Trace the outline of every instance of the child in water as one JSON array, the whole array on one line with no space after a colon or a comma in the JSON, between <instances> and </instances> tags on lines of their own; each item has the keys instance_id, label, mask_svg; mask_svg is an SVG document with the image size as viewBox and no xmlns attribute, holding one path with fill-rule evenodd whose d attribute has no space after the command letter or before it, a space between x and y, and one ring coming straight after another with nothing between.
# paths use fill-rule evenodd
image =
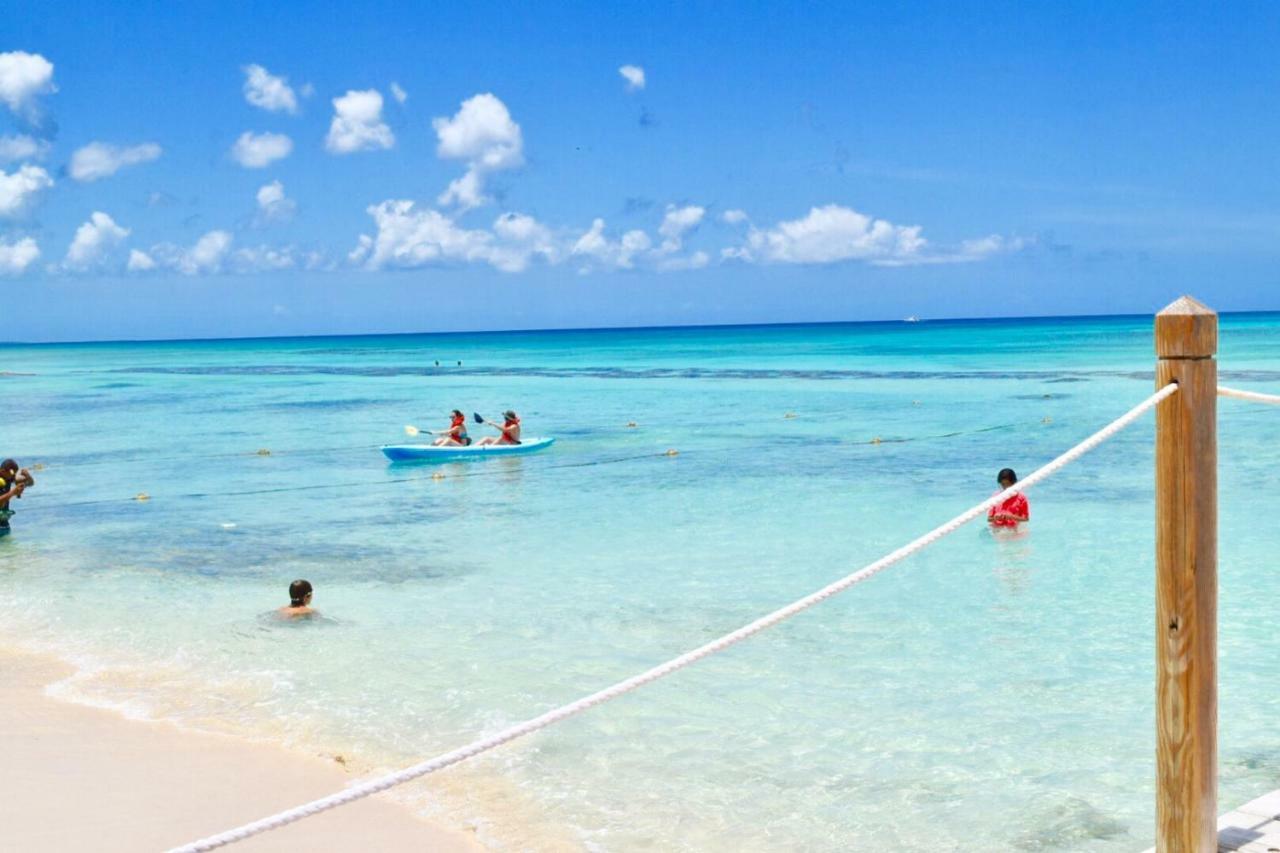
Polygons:
<instances>
[{"instance_id":1,"label":"child in water","mask_svg":"<svg viewBox=\"0 0 1280 853\"><path fill-rule=\"evenodd\" d=\"M1017 529L1020 524L1029 521L1029 504L1025 496L1020 492L1015 492L1006 499L989 510L988 518L989 524L993 529ZM1001 493L1018 483L1016 474L1011 468L1005 468L998 473L997 479Z\"/></svg>"},{"instance_id":2,"label":"child in water","mask_svg":"<svg viewBox=\"0 0 1280 853\"><path fill-rule=\"evenodd\" d=\"M299 579L292 582L289 587L290 605L277 609L280 616L288 618L308 617L319 613L309 606L313 595L313 589L311 583L304 579Z\"/></svg>"}]
</instances>

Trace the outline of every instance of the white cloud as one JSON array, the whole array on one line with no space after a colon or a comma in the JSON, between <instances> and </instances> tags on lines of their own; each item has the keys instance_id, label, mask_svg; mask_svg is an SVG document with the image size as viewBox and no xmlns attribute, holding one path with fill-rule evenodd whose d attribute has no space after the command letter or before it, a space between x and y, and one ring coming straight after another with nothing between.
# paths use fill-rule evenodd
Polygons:
<instances>
[{"instance_id":1,"label":"white cloud","mask_svg":"<svg viewBox=\"0 0 1280 853\"><path fill-rule=\"evenodd\" d=\"M108 214L101 212L94 212L88 221L79 226L69 247L64 263L65 267L76 270L85 270L99 263L109 251L121 242L130 233L129 229L119 226Z\"/></svg>"},{"instance_id":2,"label":"white cloud","mask_svg":"<svg viewBox=\"0 0 1280 853\"><path fill-rule=\"evenodd\" d=\"M262 245L255 248L238 249L231 257L231 266L236 272L243 273L278 271L293 268L297 263L296 251L291 247L278 248Z\"/></svg>"},{"instance_id":3,"label":"white cloud","mask_svg":"<svg viewBox=\"0 0 1280 853\"><path fill-rule=\"evenodd\" d=\"M448 216L431 209L417 209L412 201L389 200L367 209L377 225L377 236L360 235L358 244L348 255L349 262L363 265L369 269L396 268L411 268L444 263L484 263L504 272L523 272L536 257L552 263L558 260L560 251L552 231L529 215L508 212L496 219L491 230L462 228Z\"/></svg>"},{"instance_id":4,"label":"white cloud","mask_svg":"<svg viewBox=\"0 0 1280 853\"><path fill-rule=\"evenodd\" d=\"M226 231L216 230L205 233L191 248L182 247L169 243L153 246L150 255L155 264L188 275L220 272L232 242L232 235Z\"/></svg>"},{"instance_id":5,"label":"white cloud","mask_svg":"<svg viewBox=\"0 0 1280 853\"><path fill-rule=\"evenodd\" d=\"M632 269L637 256L651 248L652 240L646 232L637 229L626 232L620 240L614 241L604 235L605 221L596 217L590 229L579 237L571 249L571 255L593 259L607 266L622 269Z\"/></svg>"},{"instance_id":6,"label":"white cloud","mask_svg":"<svg viewBox=\"0 0 1280 853\"><path fill-rule=\"evenodd\" d=\"M438 138L437 155L443 159L465 160L468 165L467 173L452 182L438 200L441 205L456 204L465 210L487 202L483 194L483 178L486 173L515 168L523 164L523 144L521 128L512 118L505 104L493 94L482 92L463 102L458 112L451 118L437 117L432 122Z\"/></svg>"},{"instance_id":7,"label":"white cloud","mask_svg":"<svg viewBox=\"0 0 1280 853\"><path fill-rule=\"evenodd\" d=\"M728 224L733 225L740 224L747 221L749 217L746 212L740 209L731 209L725 211L721 216L722 221Z\"/></svg>"},{"instance_id":8,"label":"white cloud","mask_svg":"<svg viewBox=\"0 0 1280 853\"><path fill-rule=\"evenodd\" d=\"M259 188L256 194L256 198L258 209L258 223L263 224L274 222L286 222L293 218L296 211L296 203L287 197L282 184L278 179Z\"/></svg>"},{"instance_id":9,"label":"white cloud","mask_svg":"<svg viewBox=\"0 0 1280 853\"><path fill-rule=\"evenodd\" d=\"M16 135L12 136L0 136L0 163L14 162L21 160L43 159L47 156L50 146L49 142L27 135Z\"/></svg>"},{"instance_id":10,"label":"white cloud","mask_svg":"<svg viewBox=\"0 0 1280 853\"><path fill-rule=\"evenodd\" d=\"M645 72L643 68L635 65L623 65L618 69L619 73L627 82L627 90L632 91L641 90L645 88L646 82Z\"/></svg>"},{"instance_id":11,"label":"white cloud","mask_svg":"<svg viewBox=\"0 0 1280 853\"><path fill-rule=\"evenodd\" d=\"M52 81L54 66L42 56L21 51L0 53L0 98L13 113L29 121L35 121L39 115L39 109L35 99L41 95L55 92L56 88Z\"/></svg>"},{"instance_id":12,"label":"white cloud","mask_svg":"<svg viewBox=\"0 0 1280 853\"><path fill-rule=\"evenodd\" d=\"M73 152L68 172L72 178L81 182L91 182L110 176L125 167L155 160L161 156L162 148L156 143L145 143L128 147L120 147L100 142L93 142Z\"/></svg>"},{"instance_id":13,"label":"white cloud","mask_svg":"<svg viewBox=\"0 0 1280 853\"><path fill-rule=\"evenodd\" d=\"M919 226L901 226L867 216L852 209L836 205L812 208L802 219L781 222L769 229L751 228L744 247L726 250L725 256L751 261L810 264L820 264L851 260L863 260L875 263L905 262L921 256L926 245Z\"/></svg>"},{"instance_id":14,"label":"white cloud","mask_svg":"<svg viewBox=\"0 0 1280 853\"><path fill-rule=\"evenodd\" d=\"M383 97L375 90L349 91L344 95L332 100L335 111L326 141L326 147L331 153L346 154L362 150L387 149L394 145L395 139L391 130L382 120Z\"/></svg>"},{"instance_id":15,"label":"white cloud","mask_svg":"<svg viewBox=\"0 0 1280 853\"><path fill-rule=\"evenodd\" d=\"M142 272L153 270L156 266L155 260L149 254L137 249L131 249L128 258L126 267L129 271Z\"/></svg>"},{"instance_id":16,"label":"white cloud","mask_svg":"<svg viewBox=\"0 0 1280 853\"><path fill-rule=\"evenodd\" d=\"M15 217L23 214L32 206L40 193L54 184L44 168L25 164L11 174L0 169L0 217Z\"/></svg>"},{"instance_id":17,"label":"white cloud","mask_svg":"<svg viewBox=\"0 0 1280 853\"><path fill-rule=\"evenodd\" d=\"M242 69L246 75L243 90L246 101L252 105L268 111L296 114L298 110L296 97L293 90L288 84L286 78L270 74L262 65L250 64Z\"/></svg>"},{"instance_id":18,"label":"white cloud","mask_svg":"<svg viewBox=\"0 0 1280 853\"><path fill-rule=\"evenodd\" d=\"M254 134L246 130L237 140L230 151L233 159L245 168L263 168L278 160L288 156L292 152L293 142L287 135L271 133Z\"/></svg>"},{"instance_id":19,"label":"white cloud","mask_svg":"<svg viewBox=\"0 0 1280 853\"><path fill-rule=\"evenodd\" d=\"M658 263L658 269L664 272L703 269L710 263L711 257L705 251L697 251L688 256L662 258Z\"/></svg>"},{"instance_id":20,"label":"white cloud","mask_svg":"<svg viewBox=\"0 0 1280 853\"><path fill-rule=\"evenodd\" d=\"M668 254L678 251L682 248L684 235L697 227L705 216L705 208L694 205L679 207L668 205L664 218L658 229L659 234L664 238L661 248L662 252Z\"/></svg>"},{"instance_id":21,"label":"white cloud","mask_svg":"<svg viewBox=\"0 0 1280 853\"><path fill-rule=\"evenodd\" d=\"M6 275L15 276L20 274L39 258L40 251L34 238L26 237L10 242L0 239L0 275Z\"/></svg>"},{"instance_id":22,"label":"white cloud","mask_svg":"<svg viewBox=\"0 0 1280 853\"><path fill-rule=\"evenodd\" d=\"M393 81L390 85L390 90L393 96L398 103L403 104L407 101L408 97L407 93L397 82Z\"/></svg>"}]
</instances>

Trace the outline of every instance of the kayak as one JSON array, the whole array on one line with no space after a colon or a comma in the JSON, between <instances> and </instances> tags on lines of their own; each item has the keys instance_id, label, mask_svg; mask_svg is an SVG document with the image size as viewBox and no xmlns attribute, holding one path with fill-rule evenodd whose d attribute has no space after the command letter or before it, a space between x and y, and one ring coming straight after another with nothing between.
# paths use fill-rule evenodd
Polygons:
<instances>
[{"instance_id":1,"label":"kayak","mask_svg":"<svg viewBox=\"0 0 1280 853\"><path fill-rule=\"evenodd\" d=\"M415 444L387 445L381 446L381 451L389 460L397 462L410 461L421 461L444 462L455 460L520 455L536 452L552 445L556 439L550 437L526 439L519 444L492 445L442 446Z\"/></svg>"}]
</instances>

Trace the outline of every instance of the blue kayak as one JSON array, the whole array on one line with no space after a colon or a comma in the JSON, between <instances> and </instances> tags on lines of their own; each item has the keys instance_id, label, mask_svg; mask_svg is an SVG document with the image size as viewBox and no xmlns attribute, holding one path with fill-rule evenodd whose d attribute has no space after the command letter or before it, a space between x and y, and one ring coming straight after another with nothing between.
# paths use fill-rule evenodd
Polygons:
<instances>
[{"instance_id":1,"label":"blue kayak","mask_svg":"<svg viewBox=\"0 0 1280 853\"><path fill-rule=\"evenodd\" d=\"M553 445L555 438L529 438L516 445L499 445L439 446L416 444L386 445L381 447L381 451L389 460L399 462L414 461L446 462L455 460L522 455L539 451Z\"/></svg>"}]
</instances>

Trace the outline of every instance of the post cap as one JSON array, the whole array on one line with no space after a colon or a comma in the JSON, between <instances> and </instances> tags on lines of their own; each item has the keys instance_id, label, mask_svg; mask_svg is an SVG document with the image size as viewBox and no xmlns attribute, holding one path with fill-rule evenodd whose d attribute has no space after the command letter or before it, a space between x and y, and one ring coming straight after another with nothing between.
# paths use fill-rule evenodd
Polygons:
<instances>
[{"instance_id":1,"label":"post cap","mask_svg":"<svg viewBox=\"0 0 1280 853\"><path fill-rule=\"evenodd\" d=\"M1155 319L1155 335L1156 353L1159 358L1203 358L1215 355L1217 348L1218 314L1191 296L1184 295L1158 313Z\"/></svg>"}]
</instances>

